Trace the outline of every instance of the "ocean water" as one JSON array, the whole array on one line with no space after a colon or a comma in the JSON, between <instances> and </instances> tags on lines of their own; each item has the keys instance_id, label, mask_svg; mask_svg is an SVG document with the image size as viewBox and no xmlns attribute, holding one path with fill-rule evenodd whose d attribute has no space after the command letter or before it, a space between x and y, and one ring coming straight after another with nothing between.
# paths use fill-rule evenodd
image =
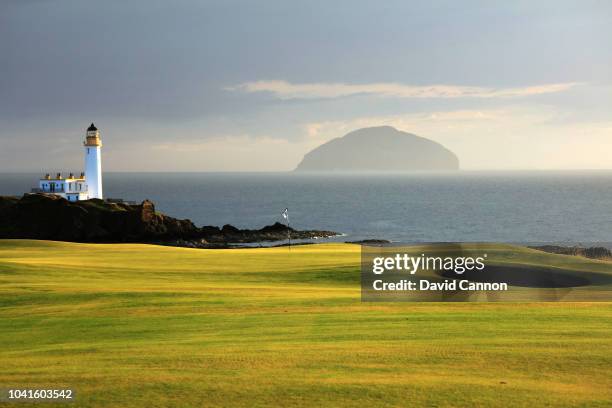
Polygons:
<instances>
[{"instance_id":1,"label":"ocean water","mask_svg":"<svg viewBox=\"0 0 612 408\"><path fill-rule=\"evenodd\" d=\"M407 242L432 242L465 241L505 242L612 243L612 171L560 172L466 172L431 174L327 174L323 175L282 173L104 173L104 196L139 201L147 198L153 200L159 210L174 217L191 219L197 225L216 225L231 224L241 228L257 228L282 220L281 211L288 206L292 226L298 229L325 229L347 234L339 240L355 240L373 238ZM3 173L0 177L0 195L21 195L37 183L39 174Z\"/></svg>"}]
</instances>

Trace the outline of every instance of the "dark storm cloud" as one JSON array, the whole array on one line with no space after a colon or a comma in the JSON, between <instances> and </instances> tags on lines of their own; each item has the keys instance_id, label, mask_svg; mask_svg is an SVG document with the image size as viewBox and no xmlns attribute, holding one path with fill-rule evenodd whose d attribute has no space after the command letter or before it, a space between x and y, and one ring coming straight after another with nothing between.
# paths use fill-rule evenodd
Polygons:
<instances>
[{"instance_id":1,"label":"dark storm cloud","mask_svg":"<svg viewBox=\"0 0 612 408\"><path fill-rule=\"evenodd\" d=\"M605 4L582 6L554 2L554 7L517 5L507 10L481 3L438 2L431 6L401 2L311 2L291 5L287 2L105 1L53 1L11 1L3 5L0 45L2 51L1 114L6 117L26 117L83 112L150 117L184 117L229 113L249 108L250 102L224 91L222 87L251 80L278 79L307 82L315 81L370 82L381 79L416 84L440 83L503 86L561 82L592 79L593 74L603 74L595 63L579 72L580 57L600 60L611 53L591 39L600 29L597 11L610 10Z\"/></svg>"}]
</instances>

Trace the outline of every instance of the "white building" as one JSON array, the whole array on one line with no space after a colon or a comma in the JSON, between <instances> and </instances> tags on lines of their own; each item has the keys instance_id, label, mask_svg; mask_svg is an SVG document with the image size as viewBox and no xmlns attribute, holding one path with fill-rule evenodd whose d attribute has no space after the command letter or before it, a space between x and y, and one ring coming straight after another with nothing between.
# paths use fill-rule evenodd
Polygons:
<instances>
[{"instance_id":1,"label":"white building","mask_svg":"<svg viewBox=\"0 0 612 408\"><path fill-rule=\"evenodd\" d=\"M80 177L76 177L71 172L67 177L63 177L61 173L58 173L54 179L47 173L39 182L39 188L31 190L34 192L40 192L54 194L61 196L70 201L74 201L85 200L93 198L103 199L101 160L101 143L100 134L97 128L92 123L87 130L84 144L85 154L85 172L81 172Z\"/></svg>"}]
</instances>

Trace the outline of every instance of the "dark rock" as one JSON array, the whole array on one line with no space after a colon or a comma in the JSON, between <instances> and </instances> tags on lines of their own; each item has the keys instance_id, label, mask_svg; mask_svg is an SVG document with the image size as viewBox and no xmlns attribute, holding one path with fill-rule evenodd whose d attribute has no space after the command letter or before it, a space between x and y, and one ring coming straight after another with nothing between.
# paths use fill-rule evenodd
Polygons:
<instances>
[{"instance_id":1,"label":"dark rock","mask_svg":"<svg viewBox=\"0 0 612 408\"><path fill-rule=\"evenodd\" d=\"M198 248L224 246L228 243L247 243L265 241L275 241L287 239L289 231L294 239L325 237L338 235L330 231L295 231L279 223L256 230L242 230L230 225L224 225L221 230L215 226L196 227L190 220L182 220L167 216L156 211L153 202L146 200L137 205L120 202L108 202L97 199L73 202L52 194L27 194L20 198L0 196L0 238L40 239L82 242L149 242Z\"/></svg>"},{"instance_id":2,"label":"dark rock","mask_svg":"<svg viewBox=\"0 0 612 408\"><path fill-rule=\"evenodd\" d=\"M370 245L378 245L389 244L392 242L391 241L383 239L363 239L365 240L351 241L347 241L347 243L355 244Z\"/></svg>"},{"instance_id":3,"label":"dark rock","mask_svg":"<svg viewBox=\"0 0 612 408\"><path fill-rule=\"evenodd\" d=\"M189 220L179 220L156 213L153 203L147 200L139 205L131 205L120 203L108 203L98 199L75 202L70 202L58 196L47 194L27 194L17 200L0 197L0 238L26 238L84 242L139 242L164 237L194 237L199 235L199 229Z\"/></svg>"},{"instance_id":4,"label":"dark rock","mask_svg":"<svg viewBox=\"0 0 612 408\"><path fill-rule=\"evenodd\" d=\"M612 252L608 248L602 247L586 247L574 246L570 247L551 245L546 245L542 246L533 246L529 248L535 249L546 252L558 254L578 256L582 256L587 258L598 259L612 259Z\"/></svg>"},{"instance_id":5,"label":"dark rock","mask_svg":"<svg viewBox=\"0 0 612 408\"><path fill-rule=\"evenodd\" d=\"M229 224L225 224L221 229L221 232L224 234L232 234L239 233L240 231L239 229Z\"/></svg>"},{"instance_id":6,"label":"dark rock","mask_svg":"<svg viewBox=\"0 0 612 408\"><path fill-rule=\"evenodd\" d=\"M287 226L279 222L277 222L272 225L266 226L264 227L259 231L264 232L282 232L287 233L287 231L295 231L294 229Z\"/></svg>"},{"instance_id":7,"label":"dark rock","mask_svg":"<svg viewBox=\"0 0 612 408\"><path fill-rule=\"evenodd\" d=\"M204 226L200 228L200 230L201 234L205 236L218 235L222 234L221 233L221 229L219 227L213 226Z\"/></svg>"},{"instance_id":8,"label":"dark rock","mask_svg":"<svg viewBox=\"0 0 612 408\"><path fill-rule=\"evenodd\" d=\"M200 236L204 238L210 243L241 243L264 242L278 241L287 240L290 235L292 239L312 239L329 237L338 235L337 233L330 231L310 230L312 231L299 231L278 222L272 225L265 226L259 230L239 229L231 225L224 225L220 230L215 227L203 227L200 231Z\"/></svg>"}]
</instances>

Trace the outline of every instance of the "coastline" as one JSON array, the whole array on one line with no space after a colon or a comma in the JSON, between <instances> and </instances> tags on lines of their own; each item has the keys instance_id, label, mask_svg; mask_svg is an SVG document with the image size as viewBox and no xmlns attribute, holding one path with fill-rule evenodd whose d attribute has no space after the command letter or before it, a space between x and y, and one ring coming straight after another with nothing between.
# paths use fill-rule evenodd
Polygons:
<instances>
[{"instance_id":1,"label":"coastline","mask_svg":"<svg viewBox=\"0 0 612 408\"><path fill-rule=\"evenodd\" d=\"M209 225L198 227L189 219L178 219L156 211L155 204L149 200L145 200L139 205L116 200L106 200L94 199L71 202L54 194L34 193L20 197L0 196L0 238L11 239L41 239L72 242L105 243L139 242L204 248L228 246L232 244L239 244L282 241L288 238L296 240L315 239L340 236L337 232L325 230L298 230L278 222L258 229L241 229L229 224L219 227Z\"/></svg>"}]
</instances>

